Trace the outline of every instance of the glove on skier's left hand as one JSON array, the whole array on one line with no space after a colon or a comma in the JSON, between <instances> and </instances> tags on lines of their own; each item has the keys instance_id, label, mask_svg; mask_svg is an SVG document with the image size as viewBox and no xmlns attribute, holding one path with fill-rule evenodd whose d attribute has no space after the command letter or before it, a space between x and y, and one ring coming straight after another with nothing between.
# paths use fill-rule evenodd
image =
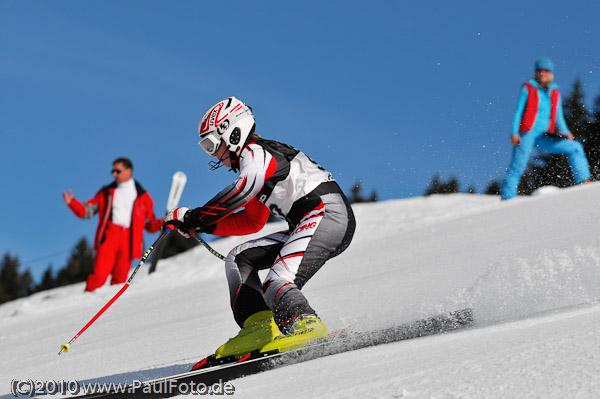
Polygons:
<instances>
[{"instance_id":1,"label":"glove on skier's left hand","mask_svg":"<svg viewBox=\"0 0 600 399\"><path fill-rule=\"evenodd\" d=\"M196 233L193 228L189 224L189 214L190 210L186 207L178 207L169 211L167 215L165 216L163 228L165 229L169 227L177 229L179 234L186 238L189 238Z\"/></svg>"}]
</instances>

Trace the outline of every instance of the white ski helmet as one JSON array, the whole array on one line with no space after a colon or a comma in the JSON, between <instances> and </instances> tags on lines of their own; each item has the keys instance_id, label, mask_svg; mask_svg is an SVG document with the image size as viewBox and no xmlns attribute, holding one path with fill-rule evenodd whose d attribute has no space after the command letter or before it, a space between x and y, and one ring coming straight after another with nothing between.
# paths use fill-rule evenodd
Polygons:
<instances>
[{"instance_id":1,"label":"white ski helmet","mask_svg":"<svg viewBox=\"0 0 600 399\"><path fill-rule=\"evenodd\" d=\"M208 154L213 154L219 149L221 142L221 138L225 142L228 149L235 153L240 149L245 142L249 134L254 130L255 122L251 109L235 97L229 97L219 102L208 110L201 119L198 128L200 139L199 143Z\"/></svg>"}]
</instances>

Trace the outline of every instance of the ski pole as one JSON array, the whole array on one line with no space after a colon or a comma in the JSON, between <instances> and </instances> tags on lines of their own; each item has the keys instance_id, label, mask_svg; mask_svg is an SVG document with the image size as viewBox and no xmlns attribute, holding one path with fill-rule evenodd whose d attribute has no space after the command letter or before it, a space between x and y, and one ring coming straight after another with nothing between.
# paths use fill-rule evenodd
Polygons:
<instances>
[{"instance_id":1,"label":"ski pole","mask_svg":"<svg viewBox=\"0 0 600 399\"><path fill-rule=\"evenodd\" d=\"M141 266L142 266L153 251L172 230L170 228L166 228L165 230L143 255L133 272L125 284L113 298L90 320L68 343L61 345L61 349L57 355L61 355L64 352L68 352L71 344L97 320L127 289L130 285Z\"/></svg>"},{"instance_id":2,"label":"ski pole","mask_svg":"<svg viewBox=\"0 0 600 399\"><path fill-rule=\"evenodd\" d=\"M200 234L195 234L194 237L197 241L201 244L212 254L218 258L222 260L225 260L225 256L224 256L215 250L205 241L200 237Z\"/></svg>"}]
</instances>

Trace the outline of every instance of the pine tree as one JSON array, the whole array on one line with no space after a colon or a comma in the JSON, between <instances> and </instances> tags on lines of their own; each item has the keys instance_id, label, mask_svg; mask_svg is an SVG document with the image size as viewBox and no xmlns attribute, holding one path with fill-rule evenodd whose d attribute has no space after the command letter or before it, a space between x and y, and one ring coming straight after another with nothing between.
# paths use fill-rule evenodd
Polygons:
<instances>
[{"instance_id":1,"label":"pine tree","mask_svg":"<svg viewBox=\"0 0 600 399\"><path fill-rule=\"evenodd\" d=\"M57 286L63 286L86 280L88 275L93 272L94 256L93 251L85 237L82 237L77 243L72 251L65 267L58 271L56 279Z\"/></svg>"},{"instance_id":2,"label":"pine tree","mask_svg":"<svg viewBox=\"0 0 600 399\"><path fill-rule=\"evenodd\" d=\"M593 126L597 127L596 126L600 125L600 94L595 100L594 104L593 115Z\"/></svg>"},{"instance_id":3,"label":"pine tree","mask_svg":"<svg viewBox=\"0 0 600 399\"><path fill-rule=\"evenodd\" d=\"M7 252L3 257L0 266L0 284L3 289L2 291L3 297L0 297L0 303L12 300L17 298L17 294L19 291L19 270L20 263L18 257L13 257Z\"/></svg>"},{"instance_id":4,"label":"pine tree","mask_svg":"<svg viewBox=\"0 0 600 399\"><path fill-rule=\"evenodd\" d=\"M501 187L501 185L499 181L495 180L490 183L486 189L485 188L484 194L489 195L500 195Z\"/></svg>"},{"instance_id":5,"label":"pine tree","mask_svg":"<svg viewBox=\"0 0 600 399\"><path fill-rule=\"evenodd\" d=\"M362 186L360 181L356 181L354 185L351 190L351 195L349 199L350 204L355 203L360 203L365 202L365 198L362 195Z\"/></svg>"},{"instance_id":6,"label":"pine tree","mask_svg":"<svg viewBox=\"0 0 600 399\"><path fill-rule=\"evenodd\" d=\"M29 295L32 291L32 278L29 269L22 274L19 272L20 264L18 257L13 257L7 252L3 257L0 266L0 303L16 299L23 296Z\"/></svg>"},{"instance_id":7,"label":"pine tree","mask_svg":"<svg viewBox=\"0 0 600 399\"><path fill-rule=\"evenodd\" d=\"M536 186L541 187L550 185L563 188L571 186L575 184L575 183L569 164L567 155L555 154L545 154L540 156L544 166L540 168L539 173L535 173L536 177Z\"/></svg>"},{"instance_id":8,"label":"pine tree","mask_svg":"<svg viewBox=\"0 0 600 399\"><path fill-rule=\"evenodd\" d=\"M448 182L443 184L441 187L441 193L444 194L459 193L460 191L460 185L458 180L456 177L452 177Z\"/></svg>"},{"instance_id":9,"label":"pine tree","mask_svg":"<svg viewBox=\"0 0 600 399\"><path fill-rule=\"evenodd\" d=\"M27 296L31 295L34 291L33 278L29 268L19 275L19 290L17 294L18 298Z\"/></svg>"},{"instance_id":10,"label":"pine tree","mask_svg":"<svg viewBox=\"0 0 600 399\"><path fill-rule=\"evenodd\" d=\"M520 180L517 190L518 195L523 195L525 196L530 195L538 188L537 183L536 174L536 170L531 162Z\"/></svg>"},{"instance_id":11,"label":"pine tree","mask_svg":"<svg viewBox=\"0 0 600 399\"><path fill-rule=\"evenodd\" d=\"M56 278L55 280L52 265L49 265L43 274L41 282L36 286L36 292L47 290L53 288L57 286Z\"/></svg>"},{"instance_id":12,"label":"pine tree","mask_svg":"<svg viewBox=\"0 0 600 399\"><path fill-rule=\"evenodd\" d=\"M580 138L586 136L586 130L590 122L590 118L584 103L584 95L580 79L577 79L574 84L572 93L564 101L564 112L566 121L569 128L576 138Z\"/></svg>"},{"instance_id":13,"label":"pine tree","mask_svg":"<svg viewBox=\"0 0 600 399\"><path fill-rule=\"evenodd\" d=\"M374 189L371 193L370 198L369 196L368 202L377 202L378 200L378 196L375 190Z\"/></svg>"},{"instance_id":14,"label":"pine tree","mask_svg":"<svg viewBox=\"0 0 600 399\"><path fill-rule=\"evenodd\" d=\"M588 126L587 135L584 145L589 162L592 175L595 180L600 179L600 95L595 100L592 118Z\"/></svg>"},{"instance_id":15,"label":"pine tree","mask_svg":"<svg viewBox=\"0 0 600 399\"><path fill-rule=\"evenodd\" d=\"M439 193L440 185L441 185L440 178L439 174L436 174L431 180L428 184L424 194L426 196Z\"/></svg>"},{"instance_id":16,"label":"pine tree","mask_svg":"<svg viewBox=\"0 0 600 399\"><path fill-rule=\"evenodd\" d=\"M460 193L460 185L456 177L452 177L446 182L442 182L440 178L439 174L436 174L428 185L428 187L423 195L428 196L434 194L443 194Z\"/></svg>"},{"instance_id":17,"label":"pine tree","mask_svg":"<svg viewBox=\"0 0 600 399\"><path fill-rule=\"evenodd\" d=\"M362 185L360 180L357 180L351 190L351 196L349 197L349 201L352 205L354 203L375 202L379 199L375 190L372 191L370 197L366 198L362 193Z\"/></svg>"},{"instance_id":18,"label":"pine tree","mask_svg":"<svg viewBox=\"0 0 600 399\"><path fill-rule=\"evenodd\" d=\"M0 284L0 304L6 302L10 300L9 297L9 296L4 287L3 284Z\"/></svg>"}]
</instances>

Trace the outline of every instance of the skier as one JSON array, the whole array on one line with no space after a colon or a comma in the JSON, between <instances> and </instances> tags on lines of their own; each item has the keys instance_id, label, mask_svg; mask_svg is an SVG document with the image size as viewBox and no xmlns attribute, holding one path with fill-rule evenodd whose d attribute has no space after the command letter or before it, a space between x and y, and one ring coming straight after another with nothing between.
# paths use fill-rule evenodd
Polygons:
<instances>
[{"instance_id":1,"label":"skier","mask_svg":"<svg viewBox=\"0 0 600 399\"><path fill-rule=\"evenodd\" d=\"M241 328L240 332L216 350L214 357L240 357L258 349L264 352L276 349L283 351L305 346L310 341L327 336L327 329L300 290L327 260L343 252L351 242L355 228L354 215L347 199L331 174L299 150L280 142L262 139L255 131L255 120L250 107L234 97L229 97L216 104L205 113L199 124L199 143L206 153L218 159L209 163L212 171L224 165L240 175L237 179L203 206L193 209L179 207L170 211L165 219L165 226L172 225L184 236L203 232L220 236L243 235L258 232L266 223L271 213L288 221L289 229L246 242L234 248L226 257L225 268L234 319ZM263 283L259 280L258 270L270 269Z\"/></svg>"},{"instance_id":2,"label":"skier","mask_svg":"<svg viewBox=\"0 0 600 399\"><path fill-rule=\"evenodd\" d=\"M553 81L554 66L551 60L547 58L540 58L535 63L535 76L523 85L521 91L513 121L510 140L514 148L511 162L502 185L501 193L502 199L507 200L516 196L519 182L526 168L529 157L533 148L552 153L567 154L572 172L577 184L592 181L587 159L582 146L568 129L563 112L561 97L558 87Z\"/></svg>"},{"instance_id":3,"label":"skier","mask_svg":"<svg viewBox=\"0 0 600 399\"><path fill-rule=\"evenodd\" d=\"M112 173L115 182L101 188L93 198L83 203L74 198L71 190L62 193L64 201L77 217L84 219L90 219L98 212L99 219L94 242L96 253L93 272L88 276L85 291L91 292L104 285L108 277L112 274L111 284L120 284L125 282L133 259L142 257L143 228L152 233L160 231L164 220L155 218L153 210L153 201L151 197L139 183L132 178L133 166L129 158L117 158L113 163Z\"/></svg>"}]
</instances>

